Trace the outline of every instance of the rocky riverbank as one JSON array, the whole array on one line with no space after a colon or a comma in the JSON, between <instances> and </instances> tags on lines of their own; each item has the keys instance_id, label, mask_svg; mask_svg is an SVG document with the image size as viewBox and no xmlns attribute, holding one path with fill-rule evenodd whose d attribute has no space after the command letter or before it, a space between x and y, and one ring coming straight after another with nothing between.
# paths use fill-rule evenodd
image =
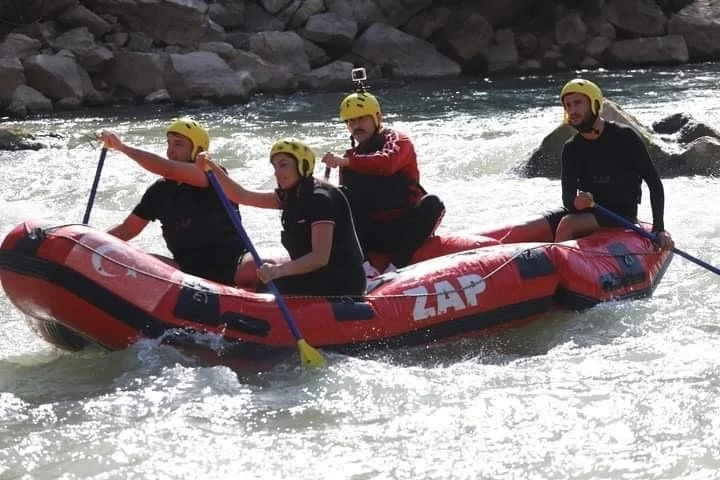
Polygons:
<instances>
[{"instance_id":1,"label":"rocky riverbank","mask_svg":"<svg viewBox=\"0 0 720 480\"><path fill-rule=\"evenodd\" d=\"M13 0L0 7L4 30L0 42L0 107L6 116L18 118L92 106L122 103L205 102L225 104L246 102L254 92L291 92L301 89L347 90L352 67L367 67L371 79L433 78L469 74L493 75L585 68L695 62L720 58L720 8L713 0L507 0L503 1L373 0Z\"/></svg>"},{"instance_id":2,"label":"rocky riverbank","mask_svg":"<svg viewBox=\"0 0 720 480\"><path fill-rule=\"evenodd\" d=\"M0 108L7 119L92 107L125 104L195 103L244 104L256 92L290 93L299 90L349 90L351 68L364 66L373 82L466 75L509 75L533 72L672 64L720 59L720 6L712 0L488 0L79 0L12 0L0 5ZM714 158L719 144L716 132L706 125L694 129L695 121L681 115L673 131L653 131L638 125L660 170L666 175L717 173ZM526 175L552 175L557 172L557 155L568 132L560 129L548 137L521 172ZM0 137L1 149L41 148L44 144L28 132L7 129ZM668 140L681 147L668 150Z\"/></svg>"}]
</instances>

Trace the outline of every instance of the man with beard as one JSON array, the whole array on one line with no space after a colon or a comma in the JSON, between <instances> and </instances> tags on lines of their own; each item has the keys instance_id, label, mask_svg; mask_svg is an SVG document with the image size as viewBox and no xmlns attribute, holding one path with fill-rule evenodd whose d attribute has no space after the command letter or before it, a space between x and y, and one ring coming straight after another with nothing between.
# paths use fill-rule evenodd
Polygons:
<instances>
[{"instance_id":1,"label":"man with beard","mask_svg":"<svg viewBox=\"0 0 720 480\"><path fill-rule=\"evenodd\" d=\"M665 231L663 218L664 206L664 191L662 183L643 141L636 132L629 127L605 120L600 116L603 98L600 88L593 82L579 78L569 81L563 88L560 95L566 122L579 131L563 146L561 177L563 208L549 213L545 217L557 242L589 235L601 227L618 226L614 221L592 210L594 201L632 222L637 223L638 204L641 200L641 182L645 181L649 189L653 220L653 231L661 248L668 249L674 247L670 235Z\"/></svg>"},{"instance_id":2,"label":"man with beard","mask_svg":"<svg viewBox=\"0 0 720 480\"><path fill-rule=\"evenodd\" d=\"M366 257L364 266L367 277L373 277L381 272L369 262L368 252L384 253L390 255L390 264L384 269L386 273L409 264L413 254L434 232L444 213L444 206L437 196L428 194L420 185L416 153L409 137L403 133L383 126L380 105L376 98L361 87L356 92L345 97L340 104L340 116L351 135L351 147L341 156L328 151L321 160L330 168L340 167L339 182L346 190L356 224L359 238Z\"/></svg>"}]
</instances>

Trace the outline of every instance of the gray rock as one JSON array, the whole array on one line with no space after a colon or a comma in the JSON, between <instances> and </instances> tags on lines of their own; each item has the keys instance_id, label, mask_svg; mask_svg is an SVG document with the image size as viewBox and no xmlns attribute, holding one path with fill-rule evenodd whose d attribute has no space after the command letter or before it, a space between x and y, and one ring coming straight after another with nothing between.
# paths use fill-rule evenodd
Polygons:
<instances>
[{"instance_id":1,"label":"gray rock","mask_svg":"<svg viewBox=\"0 0 720 480\"><path fill-rule=\"evenodd\" d=\"M51 43L53 47L58 50L67 49L73 53L82 67L90 72L94 72L102 70L105 65L114 58L114 54L104 46L96 44L93 36L88 29L89 28L84 26L75 28L66 32L59 36Z\"/></svg>"},{"instance_id":2,"label":"gray rock","mask_svg":"<svg viewBox=\"0 0 720 480\"><path fill-rule=\"evenodd\" d=\"M252 35L249 39L249 51L253 52L269 62L287 67L292 72L298 74L303 74L310 71L310 62L305 50L302 38L294 32L261 32Z\"/></svg>"},{"instance_id":3,"label":"gray rock","mask_svg":"<svg viewBox=\"0 0 720 480\"><path fill-rule=\"evenodd\" d=\"M653 123L651 126L653 131L660 134L674 134L680 131L681 128L688 123L692 119L689 115L682 113L676 113Z\"/></svg>"},{"instance_id":4,"label":"gray rock","mask_svg":"<svg viewBox=\"0 0 720 480\"><path fill-rule=\"evenodd\" d=\"M674 175L681 175L685 176L694 175L720 175L720 139L709 137L700 137L692 142L685 151L671 158L669 170Z\"/></svg>"},{"instance_id":5,"label":"gray rock","mask_svg":"<svg viewBox=\"0 0 720 480\"><path fill-rule=\"evenodd\" d=\"M675 64L684 63L689 60L688 48L682 35L669 35L668 36L622 40L614 42L607 51L606 60L610 65L637 65L660 64Z\"/></svg>"},{"instance_id":6,"label":"gray rock","mask_svg":"<svg viewBox=\"0 0 720 480\"><path fill-rule=\"evenodd\" d=\"M660 7L656 4L654 0L607 0L607 18L616 28L621 30L632 37L651 37L664 35L666 32L666 26L667 20Z\"/></svg>"},{"instance_id":7,"label":"gray rock","mask_svg":"<svg viewBox=\"0 0 720 480\"><path fill-rule=\"evenodd\" d=\"M57 17L57 21L61 24L69 28L82 27L87 27L93 35L99 37L111 31L112 27L108 22L84 6L82 5L75 5L66 9Z\"/></svg>"},{"instance_id":8,"label":"gray rock","mask_svg":"<svg viewBox=\"0 0 720 480\"><path fill-rule=\"evenodd\" d=\"M682 126L682 127L678 133L678 140L680 143L687 144L691 143L701 137L708 137L718 139L720 139L720 133L715 129L703 123L696 122L694 119Z\"/></svg>"},{"instance_id":9,"label":"gray rock","mask_svg":"<svg viewBox=\"0 0 720 480\"><path fill-rule=\"evenodd\" d=\"M53 112L53 108L52 101L36 90L26 85L20 85L14 90L8 110L13 116L20 118L25 118L28 114L47 113Z\"/></svg>"},{"instance_id":10,"label":"gray rock","mask_svg":"<svg viewBox=\"0 0 720 480\"><path fill-rule=\"evenodd\" d=\"M285 67L273 64L263 59L255 53L239 50L234 58L227 63L234 71L244 71L249 73L256 83L256 91L260 92L283 93L291 92L298 88L299 82L296 76Z\"/></svg>"},{"instance_id":11,"label":"gray rock","mask_svg":"<svg viewBox=\"0 0 720 480\"><path fill-rule=\"evenodd\" d=\"M313 89L343 91L347 90L348 80L348 75L353 67L352 63L341 61L336 61L329 64L311 71L301 77L300 82L301 87Z\"/></svg>"},{"instance_id":12,"label":"gray rock","mask_svg":"<svg viewBox=\"0 0 720 480\"><path fill-rule=\"evenodd\" d=\"M165 88L160 90L156 91L149 94L144 98L144 102L152 104L170 103L172 102L172 98L169 93Z\"/></svg>"},{"instance_id":13,"label":"gray rock","mask_svg":"<svg viewBox=\"0 0 720 480\"><path fill-rule=\"evenodd\" d=\"M281 31L286 28L287 22L268 13L260 6L253 3L246 3L244 28L249 32Z\"/></svg>"},{"instance_id":14,"label":"gray rock","mask_svg":"<svg viewBox=\"0 0 720 480\"><path fill-rule=\"evenodd\" d=\"M42 43L38 39L31 38L23 34L13 33L9 33L0 44L0 58L11 58L16 57L22 59L38 54Z\"/></svg>"},{"instance_id":15,"label":"gray rock","mask_svg":"<svg viewBox=\"0 0 720 480\"><path fill-rule=\"evenodd\" d=\"M66 51L62 51L54 55L42 54L26 58L23 62L27 84L53 100L69 97L74 97L82 100L89 95L94 88L88 74L76 61L71 53Z\"/></svg>"},{"instance_id":16,"label":"gray rock","mask_svg":"<svg viewBox=\"0 0 720 480\"><path fill-rule=\"evenodd\" d=\"M218 2L210 4L209 7L208 14L213 21L225 28L237 28L243 26L245 19L245 3L241 0L222 0Z\"/></svg>"},{"instance_id":17,"label":"gray rock","mask_svg":"<svg viewBox=\"0 0 720 480\"><path fill-rule=\"evenodd\" d=\"M345 50L351 47L358 30L358 24L354 21L340 16L331 12L318 14L309 17L305 26L301 33L302 37L323 46L329 47L334 50Z\"/></svg>"},{"instance_id":18,"label":"gray rock","mask_svg":"<svg viewBox=\"0 0 720 480\"><path fill-rule=\"evenodd\" d=\"M438 52L434 44L418 39L385 24L375 23L368 28L355 42L352 52L364 60L364 64L376 64L380 66L385 76L395 79L422 78L434 78L452 76L457 76L462 72L459 64Z\"/></svg>"},{"instance_id":19,"label":"gray rock","mask_svg":"<svg viewBox=\"0 0 720 480\"><path fill-rule=\"evenodd\" d=\"M710 16L708 11L700 10L699 5L693 5L683 10L677 14L672 16L668 24L668 32L671 34L677 34L683 36L687 45L690 59L694 61L699 61L715 59L720 55L720 22L718 16Z\"/></svg>"},{"instance_id":20,"label":"gray rock","mask_svg":"<svg viewBox=\"0 0 720 480\"><path fill-rule=\"evenodd\" d=\"M0 58L0 103L5 103L11 99L13 93L17 87L26 83L23 65L17 57L13 57L9 58Z\"/></svg>"},{"instance_id":21,"label":"gray rock","mask_svg":"<svg viewBox=\"0 0 720 480\"><path fill-rule=\"evenodd\" d=\"M321 66L329 64L332 60L330 56L320 47L307 39L303 38L303 43L304 49L308 57L310 63L311 69L320 67Z\"/></svg>"},{"instance_id":22,"label":"gray rock","mask_svg":"<svg viewBox=\"0 0 720 480\"><path fill-rule=\"evenodd\" d=\"M209 52L193 52L185 54L171 54L164 77L168 92L175 101L196 100L205 100L220 104L247 102L250 93L255 87L255 82L247 72L234 72L217 54Z\"/></svg>"},{"instance_id":23,"label":"gray rock","mask_svg":"<svg viewBox=\"0 0 720 480\"><path fill-rule=\"evenodd\" d=\"M558 44L562 46L569 44L578 45L583 44L588 37L588 28L578 12L574 12L561 18L555 25L555 37Z\"/></svg>"},{"instance_id":24,"label":"gray rock","mask_svg":"<svg viewBox=\"0 0 720 480\"><path fill-rule=\"evenodd\" d=\"M164 73L170 56L164 54L120 51L109 67L108 80L114 89L133 98L142 98L154 92L165 89Z\"/></svg>"},{"instance_id":25,"label":"gray rock","mask_svg":"<svg viewBox=\"0 0 720 480\"><path fill-rule=\"evenodd\" d=\"M236 55L235 47L229 43L225 42L216 42L204 42L199 44L198 50L202 51L206 51L215 53L225 60L228 60L232 58Z\"/></svg>"}]
</instances>

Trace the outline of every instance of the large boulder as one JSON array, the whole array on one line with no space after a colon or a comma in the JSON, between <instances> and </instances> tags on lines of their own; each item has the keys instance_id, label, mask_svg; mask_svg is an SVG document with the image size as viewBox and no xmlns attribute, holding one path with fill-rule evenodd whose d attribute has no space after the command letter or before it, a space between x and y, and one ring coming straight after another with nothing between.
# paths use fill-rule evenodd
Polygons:
<instances>
[{"instance_id":1,"label":"large boulder","mask_svg":"<svg viewBox=\"0 0 720 480\"><path fill-rule=\"evenodd\" d=\"M347 89L348 79L348 73L353 69L353 64L348 62L340 61L336 61L316 69L302 76L300 80L300 86L312 89L343 91Z\"/></svg>"},{"instance_id":2,"label":"large boulder","mask_svg":"<svg viewBox=\"0 0 720 480\"><path fill-rule=\"evenodd\" d=\"M668 33L682 35L686 43L691 61L716 60L720 54L720 6L707 5L706 2L697 2L681 10L678 14L672 16L668 24Z\"/></svg>"},{"instance_id":3,"label":"large boulder","mask_svg":"<svg viewBox=\"0 0 720 480\"><path fill-rule=\"evenodd\" d=\"M374 23L380 22L395 27L399 27L406 24L413 15L424 10L432 4L433 0L409 0L397 1L375 0L325 0L326 10L332 12L344 17L349 18L357 22L362 29Z\"/></svg>"},{"instance_id":4,"label":"large boulder","mask_svg":"<svg viewBox=\"0 0 720 480\"><path fill-rule=\"evenodd\" d=\"M52 41L52 47L58 50L66 49L73 53L82 67L89 72L96 72L102 70L106 64L113 59L114 55L109 49L102 45L96 44L94 37L86 26L81 26L68 31L62 34Z\"/></svg>"},{"instance_id":5,"label":"large boulder","mask_svg":"<svg viewBox=\"0 0 720 480\"><path fill-rule=\"evenodd\" d=\"M720 140L712 137L700 137L688 145L687 149L683 152L674 156L669 160L667 169L669 173L676 176L707 175L717 176L720 172Z\"/></svg>"},{"instance_id":6,"label":"large boulder","mask_svg":"<svg viewBox=\"0 0 720 480\"><path fill-rule=\"evenodd\" d=\"M299 82L296 76L285 67L271 63L263 59L259 55L246 51L238 50L233 58L227 62L232 70L248 72L254 80L256 84L256 91L261 92L284 93L292 92L297 89Z\"/></svg>"},{"instance_id":7,"label":"large boulder","mask_svg":"<svg viewBox=\"0 0 720 480\"><path fill-rule=\"evenodd\" d=\"M432 78L456 76L462 72L459 64L443 55L429 42L416 38L385 24L375 23L368 28L356 41L353 47L352 53L361 59L363 64L380 66L384 76L395 79L422 78Z\"/></svg>"},{"instance_id":8,"label":"large boulder","mask_svg":"<svg viewBox=\"0 0 720 480\"><path fill-rule=\"evenodd\" d=\"M26 84L23 65L17 57L5 58L0 58L0 103L5 103L10 100L12 94L18 86Z\"/></svg>"},{"instance_id":9,"label":"large boulder","mask_svg":"<svg viewBox=\"0 0 720 480\"><path fill-rule=\"evenodd\" d=\"M16 57L22 59L39 53L41 45L40 41L23 34L17 33L9 33L0 43L0 58L11 58Z\"/></svg>"},{"instance_id":10,"label":"large boulder","mask_svg":"<svg viewBox=\"0 0 720 480\"><path fill-rule=\"evenodd\" d=\"M676 64L685 63L689 60L688 48L682 35L668 35L660 37L641 38L615 41L606 52L606 61L612 65L629 65L666 64Z\"/></svg>"},{"instance_id":11,"label":"large boulder","mask_svg":"<svg viewBox=\"0 0 720 480\"><path fill-rule=\"evenodd\" d=\"M57 21L61 24L68 28L85 27L95 36L99 38L112 30L112 26L107 21L84 6L82 5L73 5L65 10L58 16Z\"/></svg>"},{"instance_id":12,"label":"large boulder","mask_svg":"<svg viewBox=\"0 0 720 480\"><path fill-rule=\"evenodd\" d=\"M91 95L94 90L89 74L78 63L72 53L64 50L54 55L42 54L29 57L23 61L27 85L32 87L46 96L54 100L58 100L69 97L83 100Z\"/></svg>"},{"instance_id":13,"label":"large boulder","mask_svg":"<svg viewBox=\"0 0 720 480\"><path fill-rule=\"evenodd\" d=\"M173 54L169 56L169 61L166 66L165 79L167 90L174 100L181 101L200 99L207 100L220 104L229 104L243 102L247 102L251 91L255 89L255 82L249 74L243 71L235 72L217 54L210 52L192 52L185 54Z\"/></svg>"},{"instance_id":14,"label":"large boulder","mask_svg":"<svg viewBox=\"0 0 720 480\"><path fill-rule=\"evenodd\" d=\"M17 118L26 118L29 114L48 113L53 113L53 108L52 101L36 90L26 85L20 85L14 91L9 105L7 111L13 116Z\"/></svg>"},{"instance_id":15,"label":"large boulder","mask_svg":"<svg viewBox=\"0 0 720 480\"><path fill-rule=\"evenodd\" d=\"M331 12L317 14L309 17L305 26L301 33L303 37L326 48L334 50L345 50L351 47L358 30L358 25L354 20L345 18Z\"/></svg>"},{"instance_id":16,"label":"large boulder","mask_svg":"<svg viewBox=\"0 0 720 480\"><path fill-rule=\"evenodd\" d=\"M113 14L120 19L123 25L134 31L142 32L159 41L171 45L193 46L204 40L213 40L217 38L210 38L213 22L209 19L207 2L200 0L83 0L84 4L93 11Z\"/></svg>"},{"instance_id":17,"label":"large boulder","mask_svg":"<svg viewBox=\"0 0 720 480\"><path fill-rule=\"evenodd\" d=\"M664 13L660 7L654 0L607 0L607 17L612 24L619 30L631 37L647 37L660 36L666 34L666 27L667 19Z\"/></svg>"},{"instance_id":18,"label":"large boulder","mask_svg":"<svg viewBox=\"0 0 720 480\"><path fill-rule=\"evenodd\" d=\"M166 88L164 76L169 60L169 55L161 53L152 53L120 51L109 67L107 78L111 86L121 95L133 98L141 98L155 92Z\"/></svg>"},{"instance_id":19,"label":"large boulder","mask_svg":"<svg viewBox=\"0 0 720 480\"><path fill-rule=\"evenodd\" d=\"M303 74L310 71L310 62L304 47L303 39L296 33L291 31L287 32L282 32L272 31L270 32L261 32L251 35L248 40L248 50L258 55L269 62L287 67L292 72L298 74Z\"/></svg>"}]
</instances>

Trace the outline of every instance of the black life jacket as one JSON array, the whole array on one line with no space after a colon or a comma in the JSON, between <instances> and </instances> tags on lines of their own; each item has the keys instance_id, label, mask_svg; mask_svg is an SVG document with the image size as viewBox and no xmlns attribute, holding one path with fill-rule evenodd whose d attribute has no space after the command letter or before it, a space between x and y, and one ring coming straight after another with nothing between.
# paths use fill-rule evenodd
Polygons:
<instances>
[{"instance_id":1,"label":"black life jacket","mask_svg":"<svg viewBox=\"0 0 720 480\"><path fill-rule=\"evenodd\" d=\"M390 175L375 175L363 173L343 167L342 175L344 191L351 205L354 212L374 212L401 209L407 209L413 207L411 187L418 184L416 182L400 172ZM371 139L358 145L355 151L360 154L367 154L379 151L383 148L385 138L377 132Z\"/></svg>"}]
</instances>

